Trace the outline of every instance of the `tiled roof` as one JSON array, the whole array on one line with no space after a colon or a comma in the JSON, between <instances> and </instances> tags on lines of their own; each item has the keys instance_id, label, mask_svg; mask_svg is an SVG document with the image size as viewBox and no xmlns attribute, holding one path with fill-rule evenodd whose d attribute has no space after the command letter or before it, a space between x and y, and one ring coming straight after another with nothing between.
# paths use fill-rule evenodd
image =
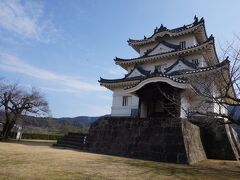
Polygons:
<instances>
[{"instance_id":1,"label":"tiled roof","mask_svg":"<svg viewBox=\"0 0 240 180\"><path fill-rule=\"evenodd\" d=\"M165 56L171 55L173 53L178 53L188 51L194 50L193 49L202 47L210 43L214 43L214 37L211 35L203 44L199 45L197 45L189 47L182 49L173 49L175 50L165 52L152 55L138 57L136 58L124 59L116 57L115 59L114 59L117 64L120 63L128 62L133 61L141 60L145 59L152 58L164 55Z\"/></svg>"},{"instance_id":2,"label":"tiled roof","mask_svg":"<svg viewBox=\"0 0 240 180\"><path fill-rule=\"evenodd\" d=\"M215 65L204 67L194 70L181 72L180 71L176 71L168 75L176 76L177 75L182 75L193 74L200 73L213 70L216 69L217 69L226 65L229 65L230 61L229 62L228 58L226 59L220 63L219 63Z\"/></svg>"},{"instance_id":3,"label":"tiled roof","mask_svg":"<svg viewBox=\"0 0 240 180\"><path fill-rule=\"evenodd\" d=\"M177 61L167 68L165 68L165 73L167 73L171 70L178 64L180 63L178 62L181 62L187 66L192 68L195 69L197 68L197 65L193 63L192 63L187 60L183 58L179 58Z\"/></svg>"},{"instance_id":4,"label":"tiled roof","mask_svg":"<svg viewBox=\"0 0 240 180\"><path fill-rule=\"evenodd\" d=\"M138 83L149 78L158 77L165 77L170 79L176 82L181 83L187 83L187 81L182 80L181 77L176 76L178 75L185 75L197 73L200 73L217 69L226 65L229 65L229 60L227 59L223 61L222 62L212 66L203 67L195 70L183 71L176 71L170 74L164 74L162 73L154 72L146 76L139 76L127 78L126 77L119 79L106 79L100 78L99 83L102 84L108 84L121 83L135 81Z\"/></svg>"},{"instance_id":5,"label":"tiled roof","mask_svg":"<svg viewBox=\"0 0 240 180\"><path fill-rule=\"evenodd\" d=\"M160 40L158 44L157 42L157 45L151 49L146 51L146 52L142 57L148 56L151 52L152 52L161 44L165 45L165 46L175 50L179 49L182 47L180 45L176 45L165 41L164 40Z\"/></svg>"},{"instance_id":6,"label":"tiled roof","mask_svg":"<svg viewBox=\"0 0 240 180\"><path fill-rule=\"evenodd\" d=\"M129 45L134 44L140 42L142 42L147 41L151 39L157 34L163 32L177 34L180 32L182 32L186 30L188 30L192 28L193 29L200 24L204 24L204 20L202 17L199 21L195 15L194 20L194 22L188 25L184 25L180 27L172 29L169 29L162 25L158 28L157 26L154 31L154 33L149 37L145 37L144 35L144 39L138 40L129 39L128 41Z\"/></svg>"},{"instance_id":7,"label":"tiled roof","mask_svg":"<svg viewBox=\"0 0 240 180\"><path fill-rule=\"evenodd\" d=\"M129 78L127 77L130 76L131 73L136 69L142 74L147 76L148 75L149 75L151 71L147 71L145 70L140 66L136 64L132 70L127 74L126 73L125 78Z\"/></svg>"}]
</instances>

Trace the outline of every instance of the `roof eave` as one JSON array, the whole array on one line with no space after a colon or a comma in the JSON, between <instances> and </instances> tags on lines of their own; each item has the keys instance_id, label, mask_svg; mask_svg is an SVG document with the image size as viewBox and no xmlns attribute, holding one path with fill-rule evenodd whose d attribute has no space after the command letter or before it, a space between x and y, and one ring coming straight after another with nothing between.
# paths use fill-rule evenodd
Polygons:
<instances>
[{"instance_id":1,"label":"roof eave","mask_svg":"<svg viewBox=\"0 0 240 180\"><path fill-rule=\"evenodd\" d=\"M161 54L150 56L140 58L132 59L126 59L122 60L121 58L115 58L115 62L118 66L119 65L125 69L127 69L128 66L129 68L129 64L134 64L142 62L147 61L158 58L165 58L171 56L171 57L175 56L179 56L179 52L181 54L185 54L189 52L189 51L193 51L194 52L196 48L201 49L203 48L200 48L208 45L212 43L214 48L214 40L215 39L211 38L208 40L204 43L200 45L188 48L181 50L180 50L173 52L169 52L162 54ZM217 59L217 56L216 57Z\"/></svg>"},{"instance_id":2,"label":"roof eave","mask_svg":"<svg viewBox=\"0 0 240 180\"><path fill-rule=\"evenodd\" d=\"M203 26L204 31L202 32L206 35L204 36L207 37L205 26L205 24L204 20L200 20L198 24L188 29L182 30L184 31L176 32L170 32L166 30L167 31L162 31L154 34L150 37L146 39L136 40L130 39L128 40L128 44L136 50L136 46L140 46L150 43L155 42L156 37L160 34L162 34L162 36L167 35L171 36L169 37L179 36L194 32L200 27Z\"/></svg>"}]
</instances>

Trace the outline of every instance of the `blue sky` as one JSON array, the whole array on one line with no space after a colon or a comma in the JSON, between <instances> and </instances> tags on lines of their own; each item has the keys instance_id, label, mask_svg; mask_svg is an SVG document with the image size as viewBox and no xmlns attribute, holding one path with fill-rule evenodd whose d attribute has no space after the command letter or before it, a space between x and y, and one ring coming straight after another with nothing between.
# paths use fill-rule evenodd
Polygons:
<instances>
[{"instance_id":1,"label":"blue sky","mask_svg":"<svg viewBox=\"0 0 240 180\"><path fill-rule=\"evenodd\" d=\"M48 101L53 117L60 117L85 115L96 116L110 113L112 95L111 91L99 86L98 82L99 77L110 78L122 78L125 72L121 68L114 64L113 60L115 56L126 58L136 57L137 53L127 44L127 38L140 39L145 35L148 36L152 34L155 27L163 24L169 28L173 28L187 24L192 23L194 15L205 18L208 35L213 34L215 37L217 48L234 38L234 34L239 34L240 28L240 14L239 9L240 5L240 1L236 0L229 1L221 0L203 0L199 1L191 0L170 0L168 1L156 0L62 0L34 1L0 0L0 76L11 82L19 82L24 86L29 87L33 86L38 88L45 96Z\"/></svg>"}]
</instances>

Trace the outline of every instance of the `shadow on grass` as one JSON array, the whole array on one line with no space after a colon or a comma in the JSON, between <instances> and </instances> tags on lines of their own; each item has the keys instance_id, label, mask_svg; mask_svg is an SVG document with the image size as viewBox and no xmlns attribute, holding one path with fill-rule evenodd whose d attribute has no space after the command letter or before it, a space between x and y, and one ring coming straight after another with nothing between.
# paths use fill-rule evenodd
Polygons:
<instances>
[{"instance_id":1,"label":"shadow on grass","mask_svg":"<svg viewBox=\"0 0 240 180\"><path fill-rule=\"evenodd\" d=\"M114 164L125 164L132 167L141 168L146 168L142 173L138 173L138 175L151 174L154 176L160 175L161 174L166 176L179 178L184 177L189 177L199 179L199 178L210 177L214 178L217 177L224 179L229 178L233 178L240 177L240 164L234 164L238 162L236 161L213 160L206 160L192 165L184 164L180 164L148 160L140 158L136 158L124 155L118 155L101 153L84 150L65 147L60 147L56 146L52 148L63 150L71 150L79 152L89 153L103 155L103 157L94 162L97 163L103 164L107 162ZM227 163L225 162L234 163L230 166L220 167L222 163Z\"/></svg>"},{"instance_id":2,"label":"shadow on grass","mask_svg":"<svg viewBox=\"0 0 240 180\"><path fill-rule=\"evenodd\" d=\"M120 156L116 156L116 155L91 152L84 150L78 150L70 148L51 146L57 142L53 141L29 140L15 141L17 140L11 140L6 143L12 143L21 144L29 146L47 146L59 150L68 150L86 153L97 154L101 155L89 159L89 169L93 168L106 166L106 169L114 167L129 167L129 176L136 177L147 177L152 179L156 179L162 175L167 176L173 179L202 179L206 178L217 179L238 179L240 176L240 164L230 161L212 160L208 160L192 165L180 164L160 162L145 160L137 159L132 157ZM98 176L101 177L101 173L97 172L93 174L87 176L91 178ZM20 164L22 162L17 162ZM83 174L84 176L87 174Z\"/></svg>"}]
</instances>

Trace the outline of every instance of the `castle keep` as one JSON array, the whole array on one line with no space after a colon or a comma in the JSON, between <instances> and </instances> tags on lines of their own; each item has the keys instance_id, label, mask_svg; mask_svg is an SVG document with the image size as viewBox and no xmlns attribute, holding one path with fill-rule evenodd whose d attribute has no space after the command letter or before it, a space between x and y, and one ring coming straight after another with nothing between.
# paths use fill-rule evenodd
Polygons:
<instances>
[{"instance_id":1,"label":"castle keep","mask_svg":"<svg viewBox=\"0 0 240 180\"><path fill-rule=\"evenodd\" d=\"M147 117L157 117L168 116L170 112L182 118L186 118L186 112L197 107L201 99L187 80L199 75L207 76L214 71L224 70L228 72L229 61L224 59L220 64L216 53L213 36L208 37L206 33L205 26L203 17L199 21L196 16L193 23L188 25L173 29L168 29L162 25L154 30L153 36L139 40L128 39L128 43L133 49L139 53L139 57L128 59L116 58L115 63L128 71L124 78L111 80L107 79L100 79L100 84L113 91L113 99L112 103L111 116L126 117L132 116L144 118ZM174 105L165 97L174 95L180 101ZM217 112L225 108L213 106L207 111ZM215 83L216 91L219 87ZM189 94L191 94L191 98L188 98Z\"/></svg>"},{"instance_id":2,"label":"castle keep","mask_svg":"<svg viewBox=\"0 0 240 180\"><path fill-rule=\"evenodd\" d=\"M189 121L189 112L199 111L198 115L191 117L194 119L202 119L201 113L218 113L227 114L226 110L218 104L209 104L202 100L201 93L204 89L199 82L203 80L204 85L209 86L211 95L218 93L222 85L220 80L212 81L220 72L226 79L229 71L229 62L227 59L220 62L216 54L214 40L213 36L208 37L205 28L204 19L195 17L193 23L174 29L168 29L162 25L154 30L153 34L140 40L129 39L128 44L139 53L139 57L128 59L116 58L115 63L123 68L128 72L124 78L116 79L99 79L100 85L110 89L113 93L111 113L111 117L103 117L91 125L88 135L82 135L70 134L59 141L57 145L78 148L93 152L134 157L159 161L182 163L194 163L206 159L206 158L236 160L240 158L240 148L239 143L230 125L214 124L208 127L202 127ZM216 119L219 117L214 117L217 123L224 120ZM235 93L232 89L229 93Z\"/></svg>"}]
</instances>

